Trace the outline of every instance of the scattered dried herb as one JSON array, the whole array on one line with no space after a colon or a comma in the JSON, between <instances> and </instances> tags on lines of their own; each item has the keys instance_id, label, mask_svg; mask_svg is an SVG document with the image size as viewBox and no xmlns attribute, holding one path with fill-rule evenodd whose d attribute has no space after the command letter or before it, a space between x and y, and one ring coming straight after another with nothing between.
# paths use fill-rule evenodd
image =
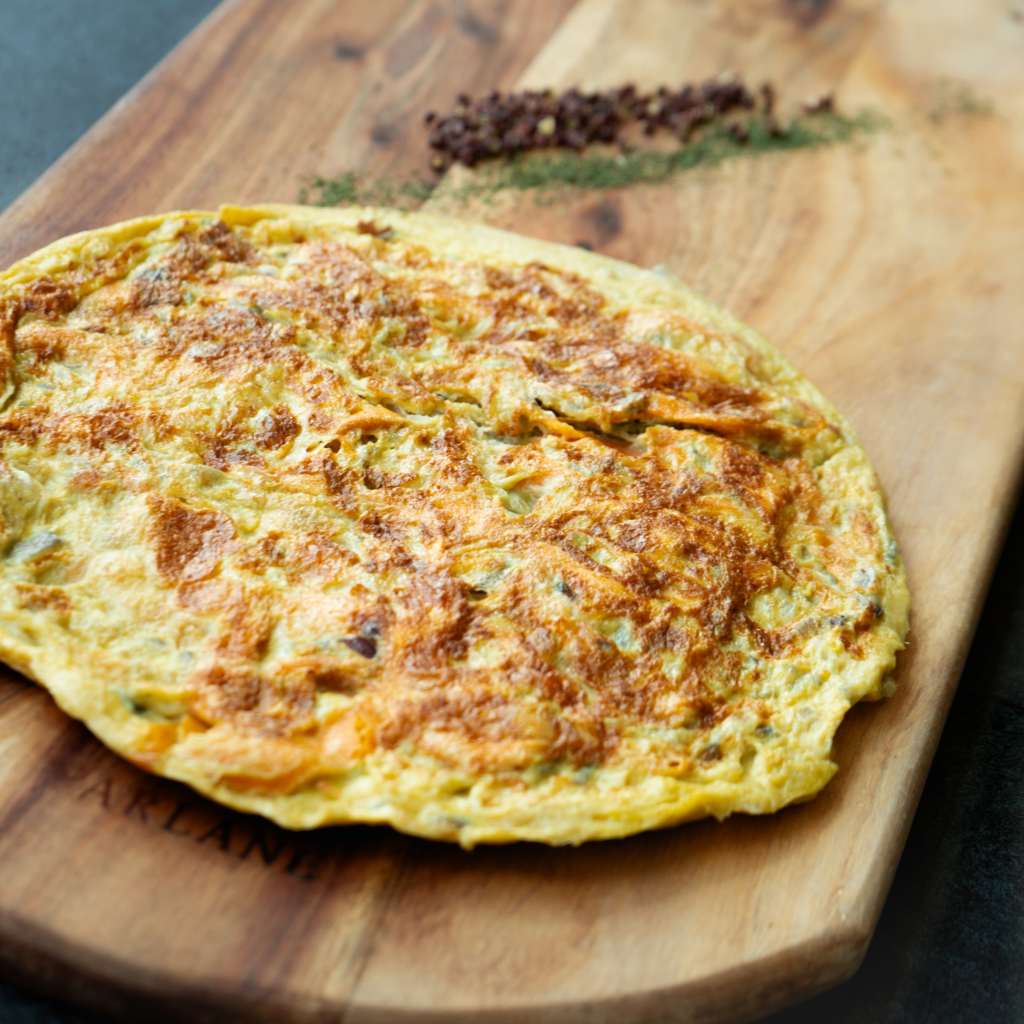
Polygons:
<instances>
[{"instance_id":1,"label":"scattered dried herb","mask_svg":"<svg viewBox=\"0 0 1024 1024\"><path fill-rule=\"evenodd\" d=\"M689 144L674 150L633 149L617 154L604 152L531 154L518 157L510 161L481 168L472 178L459 187L459 192L467 198L475 194L512 189L533 191L542 197L566 188L609 189L638 184L658 184L678 173L692 168L712 166L732 157L819 147L848 141L879 126L882 120L869 112L849 117L836 114L797 117L780 127L763 117L752 117L731 124L716 126Z\"/></svg>"},{"instance_id":2,"label":"scattered dried herb","mask_svg":"<svg viewBox=\"0 0 1024 1024\"><path fill-rule=\"evenodd\" d=\"M417 179L397 183L386 179L366 179L350 171L337 178L315 177L303 191L301 201L323 206L345 204L394 206L408 210L419 206L440 186L445 196L462 202L508 190L531 192L540 204L569 189L606 190L640 184L657 184L689 169L712 166L730 158L826 146L847 142L883 126L884 120L870 111L847 117L833 111L798 115L784 124L778 123L770 107L766 114L763 105L761 111L729 122L711 125L684 145L670 150L633 147L618 153L606 146L582 152L550 149L516 153L511 159L484 163L465 180L453 185L447 178L438 183Z\"/></svg>"},{"instance_id":3,"label":"scattered dried herb","mask_svg":"<svg viewBox=\"0 0 1024 1024\"><path fill-rule=\"evenodd\" d=\"M315 175L300 192L298 201L318 206L358 205L387 206L402 209L416 208L428 199L436 186L436 182L428 182L418 178L402 181L396 181L386 178L367 180L356 172L349 171L331 179Z\"/></svg>"},{"instance_id":4,"label":"scattered dried herb","mask_svg":"<svg viewBox=\"0 0 1024 1024\"><path fill-rule=\"evenodd\" d=\"M935 84L932 98L926 115L932 122L937 124L954 115L987 117L995 113L995 105L991 99L977 95L967 83L943 77Z\"/></svg>"}]
</instances>

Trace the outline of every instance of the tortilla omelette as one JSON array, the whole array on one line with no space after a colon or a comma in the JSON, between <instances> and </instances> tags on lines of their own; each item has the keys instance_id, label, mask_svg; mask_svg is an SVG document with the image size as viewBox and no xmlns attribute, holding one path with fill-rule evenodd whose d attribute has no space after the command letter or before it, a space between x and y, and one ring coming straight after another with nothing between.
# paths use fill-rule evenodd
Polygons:
<instances>
[{"instance_id":1,"label":"tortilla omelette","mask_svg":"<svg viewBox=\"0 0 1024 1024\"><path fill-rule=\"evenodd\" d=\"M520 840L575 844L732 812L767 813L816 794L833 774L832 737L851 704L885 695L909 624L906 578L877 479L850 425L766 340L670 278L595 254L447 219L387 210L269 206L153 216L62 239L0 274L3 404L0 421L0 658L49 689L60 706L132 763L290 828L368 821L463 845Z\"/></svg>"}]
</instances>

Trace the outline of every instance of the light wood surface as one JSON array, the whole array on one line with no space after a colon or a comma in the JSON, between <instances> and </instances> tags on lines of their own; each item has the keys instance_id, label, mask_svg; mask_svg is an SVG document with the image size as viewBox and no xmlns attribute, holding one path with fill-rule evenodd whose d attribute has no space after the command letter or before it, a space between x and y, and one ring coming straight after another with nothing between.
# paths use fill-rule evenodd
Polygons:
<instances>
[{"instance_id":1,"label":"light wood surface","mask_svg":"<svg viewBox=\"0 0 1024 1024\"><path fill-rule=\"evenodd\" d=\"M744 159L655 187L566 199L546 208L509 201L461 213L648 264L662 264L772 337L853 420L888 490L914 593L911 645L901 658L897 697L852 711L837 737L838 776L815 801L765 819L734 818L566 851L523 846L465 851L363 827L296 836L212 806L179 786L147 777L115 759L35 688L11 675L0 682L0 956L9 974L131 1019L388 1022L472 1020L550 1024L751 1020L847 978L860 961L882 906L962 664L1020 477L1024 430L1024 15L1007 0L629 0L330 3L325 0L231 0L0 219L0 263L65 233L149 211L230 201L294 200L304 175L355 168L402 173L424 161L421 111L494 86L678 82L731 69L778 82L785 102L835 87L842 110L870 106L889 115L891 126L854 146Z\"/></svg>"}]
</instances>

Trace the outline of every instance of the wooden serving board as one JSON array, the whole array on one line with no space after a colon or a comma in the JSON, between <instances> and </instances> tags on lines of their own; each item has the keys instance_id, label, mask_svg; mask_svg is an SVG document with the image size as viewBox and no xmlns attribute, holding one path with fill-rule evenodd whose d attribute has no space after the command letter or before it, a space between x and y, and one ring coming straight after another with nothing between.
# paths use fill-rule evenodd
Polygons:
<instances>
[{"instance_id":1,"label":"wooden serving board","mask_svg":"<svg viewBox=\"0 0 1024 1024\"><path fill-rule=\"evenodd\" d=\"M359 826L297 836L209 804L182 787L148 777L113 757L36 688L10 673L0 680L0 961L9 976L131 1020L422 1022L749 1021L848 978L860 962L884 901L962 665L1018 483L1024 450L1024 10L1018 0L381 0L229 0L0 218L0 264L72 231L162 209L295 198L305 175L356 168L399 175L425 165L422 111L450 108L456 92L522 85L674 84L735 68L751 81L773 78L788 101L835 87L842 110L871 106L888 114L892 125L855 145L740 160L660 186L572 198L541 209L528 201L470 208L464 214L671 270L772 337L853 420L887 488L914 589L911 647L901 658L897 697L852 711L836 738L840 773L817 800L764 819L738 817L569 850L521 846L465 851Z\"/></svg>"}]
</instances>

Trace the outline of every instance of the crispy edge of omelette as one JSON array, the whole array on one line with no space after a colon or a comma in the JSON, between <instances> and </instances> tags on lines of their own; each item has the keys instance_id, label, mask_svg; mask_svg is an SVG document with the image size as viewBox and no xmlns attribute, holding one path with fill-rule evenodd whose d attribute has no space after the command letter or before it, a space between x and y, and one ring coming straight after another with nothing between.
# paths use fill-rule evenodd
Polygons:
<instances>
[{"instance_id":1,"label":"crispy edge of omelette","mask_svg":"<svg viewBox=\"0 0 1024 1024\"><path fill-rule=\"evenodd\" d=\"M830 757L834 734L851 704L888 695L890 676L908 628L909 596L904 568L897 553L880 598L886 615L869 628L885 638L869 663L859 663L843 680L806 696L819 714L774 743L759 779L715 777L713 767L685 779L654 775L624 766L598 767L585 788L555 776L526 789L496 786L491 776L476 776L432 764L403 762L391 751L375 751L366 757L354 779L331 792L316 788L273 794L239 790L212 777L208 767L170 749L158 764L158 774L181 781L226 806L260 814L286 828L299 829L354 822L385 823L410 834L460 843L463 847L528 840L560 845L624 836L708 816L722 819L735 812L765 814L816 795L837 770ZM145 238L169 221L219 217L230 227L263 226L278 243L356 230L360 223L375 222L443 256L524 267L535 262L577 275L615 306L672 310L740 339L755 355L754 373L769 385L815 407L841 432L845 445L818 473L825 497L872 508L888 530L884 494L853 429L819 391L762 336L725 311L704 300L670 276L583 250L445 218L373 208L325 209L269 203L252 207L224 206L218 211L179 211L136 219L61 239L18 262L0 275L0 296L45 274L53 278L115 258L133 243L143 243L135 256L145 258ZM139 755L152 746L151 725L134 714L100 672L83 673L74 651L57 644L27 645L0 629L0 658L49 690L63 711L84 722L107 746L150 771L154 760ZM0 384L6 401L14 389L13 329L0 339Z\"/></svg>"}]
</instances>

